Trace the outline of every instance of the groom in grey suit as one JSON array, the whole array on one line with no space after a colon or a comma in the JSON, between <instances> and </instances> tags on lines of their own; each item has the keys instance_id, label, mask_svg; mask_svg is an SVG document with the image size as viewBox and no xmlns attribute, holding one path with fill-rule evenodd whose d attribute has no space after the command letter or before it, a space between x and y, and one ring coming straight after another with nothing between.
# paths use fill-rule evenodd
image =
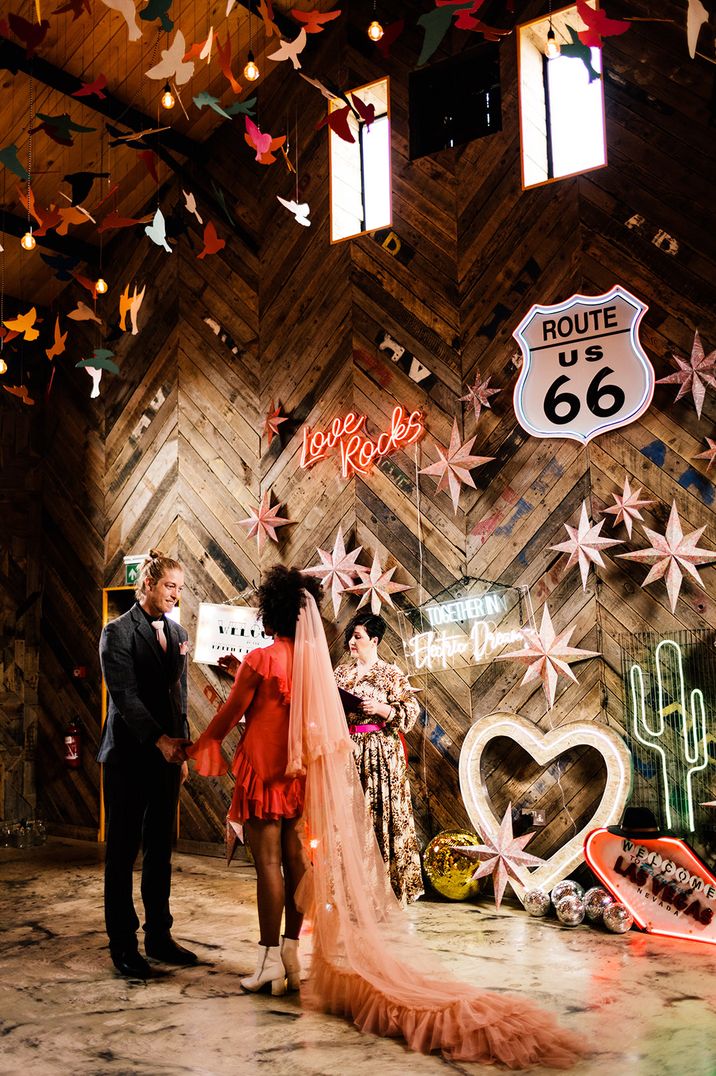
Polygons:
<instances>
[{"instance_id":1,"label":"groom in grey suit","mask_svg":"<svg viewBox=\"0 0 716 1076\"><path fill-rule=\"evenodd\" d=\"M197 962L195 955L176 943L171 936L172 917L170 912L171 856L180 784L186 772L187 716L187 631L167 616L178 602L183 584L183 570L178 562L153 550L141 565L136 603L128 612L104 626L100 643L100 659L110 702L97 757L104 766L104 796L106 821L105 918L112 960L119 972L129 977L150 978L152 968L138 952L137 935L139 924L132 897L132 867L140 847L143 853L141 891L145 914L145 953L165 963L184 965Z\"/></svg>"}]
</instances>

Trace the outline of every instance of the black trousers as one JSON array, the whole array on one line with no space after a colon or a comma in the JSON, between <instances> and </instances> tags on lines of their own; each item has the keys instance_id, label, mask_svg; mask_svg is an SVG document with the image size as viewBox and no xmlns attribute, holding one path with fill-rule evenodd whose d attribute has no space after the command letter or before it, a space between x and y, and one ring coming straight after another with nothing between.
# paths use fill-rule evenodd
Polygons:
<instances>
[{"instance_id":1,"label":"black trousers","mask_svg":"<svg viewBox=\"0 0 716 1076\"><path fill-rule=\"evenodd\" d=\"M180 784L180 766L166 762L157 748L139 752L131 760L107 763L104 768L104 788L106 849L104 895L106 928L112 952L135 946L139 922L133 902L133 868L140 846L143 854L141 892L145 915L144 932L155 936L169 932L173 921L169 904L171 884L171 857Z\"/></svg>"}]
</instances>

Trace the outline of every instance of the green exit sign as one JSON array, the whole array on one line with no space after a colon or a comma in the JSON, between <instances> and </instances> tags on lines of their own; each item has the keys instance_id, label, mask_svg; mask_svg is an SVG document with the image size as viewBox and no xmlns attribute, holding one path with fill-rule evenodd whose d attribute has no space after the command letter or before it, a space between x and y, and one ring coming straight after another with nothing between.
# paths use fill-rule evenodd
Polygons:
<instances>
[{"instance_id":1,"label":"green exit sign","mask_svg":"<svg viewBox=\"0 0 716 1076\"><path fill-rule=\"evenodd\" d=\"M145 555L131 555L124 557L125 579L125 585L132 586L136 585L139 575L141 565L145 558Z\"/></svg>"}]
</instances>

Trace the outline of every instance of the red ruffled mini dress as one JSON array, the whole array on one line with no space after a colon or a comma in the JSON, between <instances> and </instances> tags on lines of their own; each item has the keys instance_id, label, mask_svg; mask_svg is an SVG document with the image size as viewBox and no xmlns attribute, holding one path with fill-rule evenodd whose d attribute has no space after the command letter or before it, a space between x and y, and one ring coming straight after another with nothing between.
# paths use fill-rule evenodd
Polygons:
<instances>
[{"instance_id":1,"label":"red ruffled mini dress","mask_svg":"<svg viewBox=\"0 0 716 1076\"><path fill-rule=\"evenodd\" d=\"M291 683L294 641L278 636L270 646L250 652L239 667L231 692L205 731L188 751L189 758L195 759L197 772L203 776L224 775L229 768L221 752L221 742L245 714L246 729L230 767L237 781L227 819L242 824L249 818L272 819L300 817L303 813L305 786L305 776L286 777Z\"/></svg>"}]
</instances>

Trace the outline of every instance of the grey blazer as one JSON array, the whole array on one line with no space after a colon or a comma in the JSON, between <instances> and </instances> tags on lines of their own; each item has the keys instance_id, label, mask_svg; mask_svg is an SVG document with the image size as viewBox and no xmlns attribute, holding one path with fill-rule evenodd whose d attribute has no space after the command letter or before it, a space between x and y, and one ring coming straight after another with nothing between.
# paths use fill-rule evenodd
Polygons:
<instances>
[{"instance_id":1,"label":"grey blazer","mask_svg":"<svg viewBox=\"0 0 716 1076\"><path fill-rule=\"evenodd\" d=\"M102 734L97 759L101 763L127 761L138 754L154 751L156 740L163 734L174 737L188 737L187 704L187 656L180 653L180 645L188 639L187 631L172 620L166 619L166 629L171 639L170 669L154 633L139 605L135 604L129 611L106 625L102 632L99 649L100 659L109 699L107 717Z\"/></svg>"}]
</instances>

